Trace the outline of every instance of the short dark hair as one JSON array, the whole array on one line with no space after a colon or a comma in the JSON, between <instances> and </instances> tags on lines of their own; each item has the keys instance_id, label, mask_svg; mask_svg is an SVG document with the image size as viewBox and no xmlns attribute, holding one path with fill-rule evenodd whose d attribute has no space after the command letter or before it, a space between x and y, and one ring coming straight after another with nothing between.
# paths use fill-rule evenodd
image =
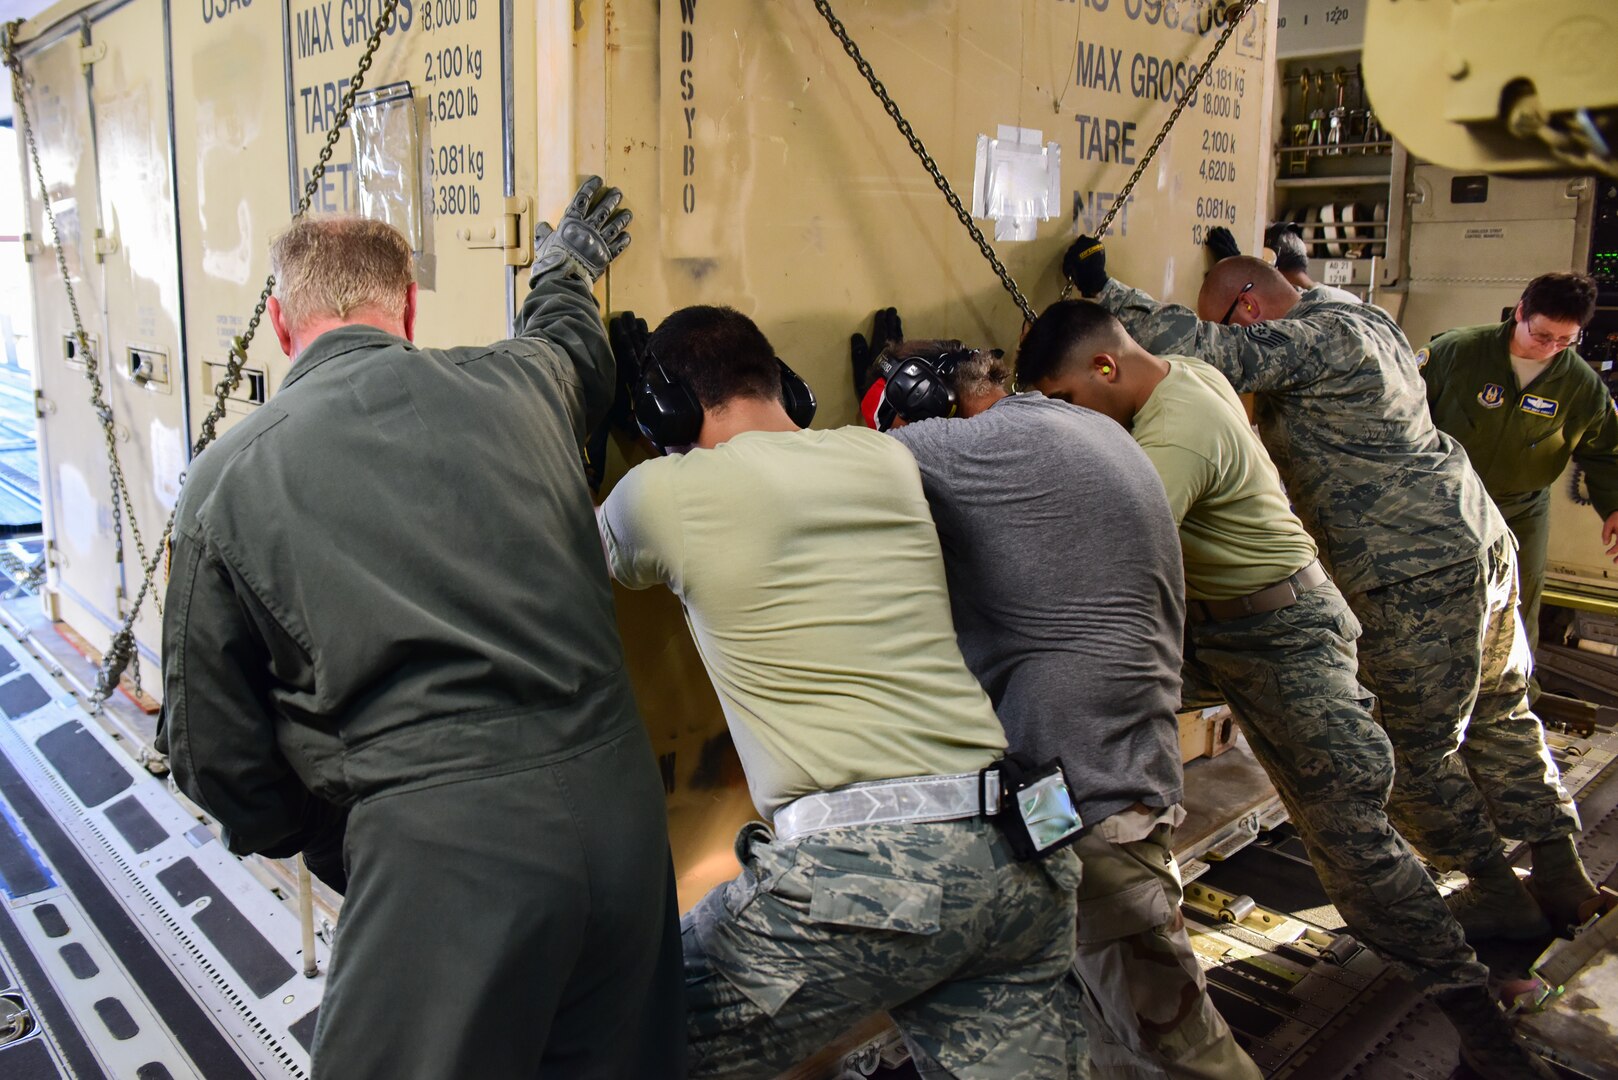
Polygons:
<instances>
[{"instance_id":1,"label":"short dark hair","mask_svg":"<svg viewBox=\"0 0 1618 1080\"><path fill-rule=\"evenodd\" d=\"M678 310L666 317L649 338L648 351L666 371L690 387L703 407L715 408L737 398L781 399L781 372L773 347L751 319L730 307L692 306Z\"/></svg>"},{"instance_id":2,"label":"short dark hair","mask_svg":"<svg viewBox=\"0 0 1618 1080\"><path fill-rule=\"evenodd\" d=\"M1277 269L1283 272L1294 271L1306 271L1308 266L1308 252L1297 225L1290 222L1275 222L1266 229L1264 241L1266 247L1275 252Z\"/></svg>"},{"instance_id":3,"label":"short dark hair","mask_svg":"<svg viewBox=\"0 0 1618 1080\"><path fill-rule=\"evenodd\" d=\"M1583 273L1553 272L1538 276L1528 284L1521 297L1524 319L1536 314L1560 322L1573 322L1582 327L1588 324L1594 316L1597 303L1597 287L1593 278Z\"/></svg>"},{"instance_id":4,"label":"short dark hair","mask_svg":"<svg viewBox=\"0 0 1618 1080\"><path fill-rule=\"evenodd\" d=\"M1119 320L1099 304L1088 300L1066 300L1053 304L1034 321L1019 348L1016 360L1016 378L1019 388L1027 388L1063 371L1074 348L1099 336L1114 340L1121 336L1127 340L1127 333Z\"/></svg>"}]
</instances>

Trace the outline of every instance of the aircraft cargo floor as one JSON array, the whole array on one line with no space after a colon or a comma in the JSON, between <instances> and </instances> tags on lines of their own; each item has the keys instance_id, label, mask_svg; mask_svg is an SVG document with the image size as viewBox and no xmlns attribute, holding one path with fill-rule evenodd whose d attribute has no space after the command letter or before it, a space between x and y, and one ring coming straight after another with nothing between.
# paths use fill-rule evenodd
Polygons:
<instances>
[{"instance_id":1,"label":"aircraft cargo floor","mask_svg":"<svg viewBox=\"0 0 1618 1080\"><path fill-rule=\"evenodd\" d=\"M304 1077L324 977L304 978L299 919L170 794L165 782L144 770L30 651L9 634L0 633L0 1076L10 1080L46 1080L59 1077L161 1080L165 1078ZM317 961L325 968L325 946L317 944Z\"/></svg>"},{"instance_id":2,"label":"aircraft cargo floor","mask_svg":"<svg viewBox=\"0 0 1618 1080\"><path fill-rule=\"evenodd\" d=\"M26 1080L72 1077L161 1078L304 1077L324 975L304 978L300 923L275 877L228 854L210 829L129 751L149 739L151 719L118 698L102 723L79 704L88 666L39 614L31 597L0 606L0 868L0 1078ZM1216 1001L1239 1038L1270 1077L1437 1080L1460 1075L1453 1032L1442 1018L1345 932L1251 755L1240 740L1233 751L1188 765L1189 818L1177 844L1188 881L1185 914ZM1524 1017L1523 1027L1569 1077L1618 1078L1618 947L1618 912L1569 946L1588 946L1547 1011ZM1609 879L1618 866L1618 733L1608 726L1583 739L1553 732L1553 746L1585 819L1581 848L1594 878ZM870 1025L790 1075L796 1079L908 1075L894 1032ZM1525 975L1548 941L1482 952L1498 974ZM1118 1048L1092 1040L1096 1062L1123 1064ZM315 944L321 973L328 960L324 933Z\"/></svg>"}]
</instances>

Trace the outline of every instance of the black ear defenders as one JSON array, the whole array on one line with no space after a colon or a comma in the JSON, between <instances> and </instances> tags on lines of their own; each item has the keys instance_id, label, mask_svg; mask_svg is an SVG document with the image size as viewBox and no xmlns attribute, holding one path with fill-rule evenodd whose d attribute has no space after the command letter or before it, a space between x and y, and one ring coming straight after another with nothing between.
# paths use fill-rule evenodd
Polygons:
<instances>
[{"instance_id":1,"label":"black ear defenders","mask_svg":"<svg viewBox=\"0 0 1618 1080\"><path fill-rule=\"evenodd\" d=\"M945 353L936 358L920 356L880 358L877 365L882 388L873 416L868 418L878 430L888 430L897 418L909 423L932 418L946 418L956 415L959 402L950 381L959 364L973 355L972 350L963 349Z\"/></svg>"},{"instance_id":2,"label":"black ear defenders","mask_svg":"<svg viewBox=\"0 0 1618 1080\"><path fill-rule=\"evenodd\" d=\"M631 393L631 405L635 419L641 431L660 451L672 446L689 445L696 442L702 425L703 411L694 393L687 385L668 373L654 355L647 352L641 378Z\"/></svg>"},{"instance_id":3,"label":"black ear defenders","mask_svg":"<svg viewBox=\"0 0 1618 1080\"><path fill-rule=\"evenodd\" d=\"M808 428L817 412L818 403L809 384L783 361L777 358L781 376L782 404L790 419L800 428Z\"/></svg>"},{"instance_id":4,"label":"black ear defenders","mask_svg":"<svg viewBox=\"0 0 1618 1080\"><path fill-rule=\"evenodd\" d=\"M632 406L636 420L643 434L662 451L672 446L686 446L696 442L703 424L703 409L694 392L680 379L666 370L653 354L647 352L642 378L632 392ZM780 370L782 404L789 418L800 428L808 427L817 412L817 400L807 382L780 359L775 358Z\"/></svg>"}]
</instances>

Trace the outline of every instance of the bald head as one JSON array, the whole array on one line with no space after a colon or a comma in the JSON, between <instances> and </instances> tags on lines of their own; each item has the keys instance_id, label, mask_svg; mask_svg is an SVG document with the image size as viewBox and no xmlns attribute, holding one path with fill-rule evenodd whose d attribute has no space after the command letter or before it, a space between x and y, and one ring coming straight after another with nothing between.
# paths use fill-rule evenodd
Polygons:
<instances>
[{"instance_id":1,"label":"bald head","mask_svg":"<svg viewBox=\"0 0 1618 1080\"><path fill-rule=\"evenodd\" d=\"M1237 256L1217 262L1205 278L1198 299L1198 315L1202 320L1242 326L1284 317L1299 301L1299 291L1274 267L1261 259L1250 256Z\"/></svg>"}]
</instances>

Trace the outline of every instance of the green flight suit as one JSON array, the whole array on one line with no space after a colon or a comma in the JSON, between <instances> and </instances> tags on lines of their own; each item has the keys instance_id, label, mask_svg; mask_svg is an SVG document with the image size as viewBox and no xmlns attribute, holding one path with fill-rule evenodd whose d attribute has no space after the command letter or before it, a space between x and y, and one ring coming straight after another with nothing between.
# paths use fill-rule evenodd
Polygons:
<instances>
[{"instance_id":1,"label":"green flight suit","mask_svg":"<svg viewBox=\"0 0 1618 1080\"><path fill-rule=\"evenodd\" d=\"M317 1079L679 1076L684 1051L679 936L660 776L626 677L609 583L579 449L614 397L614 363L589 284L562 268L541 278L523 304L517 338L478 348L420 349L377 328L356 324L325 332L302 352L277 395L196 458L178 506L164 624L164 705L159 734L179 787L220 822L231 851L280 855L332 846L332 806L349 810L343 853L350 879L312 1052Z\"/></svg>"},{"instance_id":2,"label":"green flight suit","mask_svg":"<svg viewBox=\"0 0 1618 1080\"><path fill-rule=\"evenodd\" d=\"M1583 468L1595 511L1603 520L1618 508L1618 420L1611 395L1595 370L1571 347L1557 354L1527 386L1519 386L1508 351L1516 321L1457 329L1440 335L1416 355L1426 382L1428 403L1434 424L1460 442L1517 539L1521 612L1532 648L1537 646L1548 542L1550 487L1562 474L1571 458Z\"/></svg>"},{"instance_id":3,"label":"green flight suit","mask_svg":"<svg viewBox=\"0 0 1618 1080\"><path fill-rule=\"evenodd\" d=\"M1577 830L1578 818L1527 698L1529 656L1516 614L1515 556L1505 523L1455 439L1435 428L1427 410L1413 349L1392 317L1373 305L1336 302L1317 289L1306 292L1287 317L1244 327L1220 325L1112 280L1097 297L1150 352L1194 356L1220 370L1238 392L1255 393L1257 426L1293 504L1363 630L1357 646L1361 682L1377 697L1378 717L1394 747L1396 770L1388 814L1408 841L1441 868L1471 870L1503 855L1503 836L1543 842Z\"/></svg>"}]
</instances>

